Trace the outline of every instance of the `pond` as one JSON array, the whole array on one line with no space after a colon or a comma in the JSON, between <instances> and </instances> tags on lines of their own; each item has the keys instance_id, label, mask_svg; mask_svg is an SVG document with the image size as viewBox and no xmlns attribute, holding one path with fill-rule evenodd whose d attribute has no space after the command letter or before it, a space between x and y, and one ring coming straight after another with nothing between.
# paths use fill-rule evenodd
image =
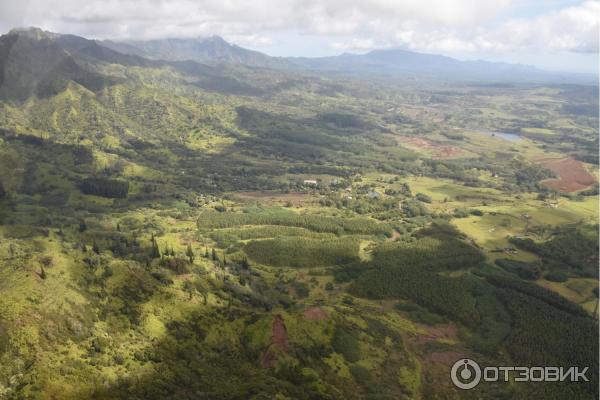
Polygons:
<instances>
[{"instance_id":1,"label":"pond","mask_svg":"<svg viewBox=\"0 0 600 400\"><path fill-rule=\"evenodd\" d=\"M511 133L500 132L482 131L473 131L476 133L483 134L488 136L497 137L510 141L514 142L522 140L522 138L519 134Z\"/></svg>"}]
</instances>

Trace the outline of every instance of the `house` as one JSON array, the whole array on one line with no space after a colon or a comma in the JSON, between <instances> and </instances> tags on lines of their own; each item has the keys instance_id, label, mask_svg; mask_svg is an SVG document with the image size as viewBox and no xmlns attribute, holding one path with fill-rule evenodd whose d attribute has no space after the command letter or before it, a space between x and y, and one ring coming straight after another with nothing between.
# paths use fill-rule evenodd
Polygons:
<instances>
[{"instance_id":1,"label":"house","mask_svg":"<svg viewBox=\"0 0 600 400\"><path fill-rule=\"evenodd\" d=\"M509 254L515 254L517 253L517 249L509 247L503 249L504 253Z\"/></svg>"},{"instance_id":2,"label":"house","mask_svg":"<svg viewBox=\"0 0 600 400\"><path fill-rule=\"evenodd\" d=\"M318 182L315 180L304 180L303 183L305 185L314 185L316 186Z\"/></svg>"}]
</instances>

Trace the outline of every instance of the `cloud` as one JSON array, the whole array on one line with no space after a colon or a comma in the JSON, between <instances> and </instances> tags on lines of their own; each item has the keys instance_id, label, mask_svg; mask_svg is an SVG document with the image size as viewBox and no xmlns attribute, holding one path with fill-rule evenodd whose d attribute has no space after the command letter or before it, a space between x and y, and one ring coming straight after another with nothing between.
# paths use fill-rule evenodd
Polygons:
<instances>
[{"instance_id":1,"label":"cloud","mask_svg":"<svg viewBox=\"0 0 600 400\"><path fill-rule=\"evenodd\" d=\"M598 37L600 26L600 2L594 1L587 1L579 5L566 8L559 11L551 12L530 20L522 19L510 21L503 25L499 32L493 39L501 48L502 38L509 34L509 45L517 49L528 50L538 48L544 48L555 51L591 52L598 53Z\"/></svg>"},{"instance_id":2,"label":"cloud","mask_svg":"<svg viewBox=\"0 0 600 400\"><path fill-rule=\"evenodd\" d=\"M98 38L138 38L191 37L219 34L241 45L256 47L271 45L285 31L321 37L334 50L365 50L381 47L401 47L428 52L529 51L534 50L549 51L598 52L598 34L600 14L600 1L586 1L577 5L545 13L536 17L507 19L507 15L524 3L517 0L233 0L89 0L84 2L72 0L53 2L45 0L28 0L16 2L0 1L0 29L7 30L15 26L39 26L44 29Z\"/></svg>"},{"instance_id":3,"label":"cloud","mask_svg":"<svg viewBox=\"0 0 600 400\"><path fill-rule=\"evenodd\" d=\"M274 44L275 41L270 37L259 35L252 34L248 35L229 35L224 38L232 43L242 46L255 47L268 46Z\"/></svg>"},{"instance_id":4,"label":"cloud","mask_svg":"<svg viewBox=\"0 0 600 400\"><path fill-rule=\"evenodd\" d=\"M247 34L262 30L296 29L308 33L329 35L357 33L375 20L382 23L406 20L416 20L447 26L458 26L462 24L479 22L491 18L510 4L510 0L481 0L477 1L449 0L258 0L251 1L237 0L204 0L200 1L186 0L89 0L84 2L72 0L53 2L45 0L30 0L17 2L1 2L0 7L0 21L5 25L25 23L81 32L88 30L100 32L104 29L107 36L113 34L116 25L122 28L119 32L129 32L148 37L155 37L165 34L171 34L174 27L184 27L184 34L204 33L207 27L238 34Z\"/></svg>"},{"instance_id":5,"label":"cloud","mask_svg":"<svg viewBox=\"0 0 600 400\"><path fill-rule=\"evenodd\" d=\"M572 52L599 53L598 37L600 29L600 1L587 1L578 5L567 7L561 10L548 12L534 18L516 18L500 22L491 28L479 25L459 29L451 26L434 26L418 21L400 21L394 25L379 25L365 36L352 38L344 42L336 41L329 42L331 47L340 50L363 50L366 39L373 44L372 48L401 47L422 51L452 53L457 52Z\"/></svg>"}]
</instances>

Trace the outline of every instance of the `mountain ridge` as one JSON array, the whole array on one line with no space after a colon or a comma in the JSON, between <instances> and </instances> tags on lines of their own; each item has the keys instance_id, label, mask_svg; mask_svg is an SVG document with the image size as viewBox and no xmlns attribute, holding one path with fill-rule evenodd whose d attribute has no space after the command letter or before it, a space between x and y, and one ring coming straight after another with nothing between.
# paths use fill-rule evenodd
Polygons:
<instances>
[{"instance_id":1,"label":"mountain ridge","mask_svg":"<svg viewBox=\"0 0 600 400\"><path fill-rule=\"evenodd\" d=\"M100 42L116 50L158 59L177 61L188 59L201 62L213 61L238 63L254 67L262 67L284 69L305 69L321 72L348 73L361 76L372 74L387 78L392 77L399 78L403 77L431 78L444 80L465 81L521 82L543 82L597 84L599 78L592 74L546 71L531 65L518 64L480 60L462 60L442 55L417 52L398 48L382 49L375 49L365 54L344 53L340 55L321 57L276 57L229 43L219 36L215 35L209 37L188 39L178 38L157 39L146 41L140 40L132 41Z\"/></svg>"},{"instance_id":2,"label":"mountain ridge","mask_svg":"<svg viewBox=\"0 0 600 400\"><path fill-rule=\"evenodd\" d=\"M219 36L213 34L212 36L187 39L179 38L171 38L151 40L99 41L100 44L117 51L134 54L152 59L160 59L172 61L188 61L244 64L251 67L274 68L291 68L291 64L283 58L273 57L257 51L247 49L228 42Z\"/></svg>"},{"instance_id":3,"label":"mountain ridge","mask_svg":"<svg viewBox=\"0 0 600 400\"><path fill-rule=\"evenodd\" d=\"M7 38L21 38L23 43L29 42L32 47L34 42L52 48L47 55L51 58L64 57L63 61L54 60L50 64L58 67L71 57L94 62L147 66L162 66L169 64L177 68L190 68L189 61L206 65L205 70L211 65L229 65L327 75L338 75L379 80L385 79L469 83L532 84L545 83L598 85L598 77L591 74L566 73L545 71L532 66L480 60L464 61L442 55L422 53L401 49L376 49L364 54L345 53L341 55L315 58L303 57L274 57L230 43L217 35L201 38L185 39L181 38L115 41L105 40L91 40L76 35L47 32L37 28L17 28L0 37L5 49L0 55L6 57ZM47 80L56 80L56 74L38 71L29 81L22 83L29 95L36 91L32 88L41 76L48 76ZM0 79L4 79L8 72L4 71L5 62L0 59L1 74ZM80 79L98 81L98 77ZM44 62L42 67L47 69L48 62ZM77 74L87 75L79 70Z\"/></svg>"}]
</instances>

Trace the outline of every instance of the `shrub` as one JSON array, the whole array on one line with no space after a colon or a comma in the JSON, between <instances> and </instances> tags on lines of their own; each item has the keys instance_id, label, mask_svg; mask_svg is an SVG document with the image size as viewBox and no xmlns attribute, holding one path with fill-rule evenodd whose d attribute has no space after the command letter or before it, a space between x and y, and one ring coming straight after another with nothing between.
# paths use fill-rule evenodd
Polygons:
<instances>
[{"instance_id":1,"label":"shrub","mask_svg":"<svg viewBox=\"0 0 600 400\"><path fill-rule=\"evenodd\" d=\"M568 280L568 276L565 273L556 271L554 272L550 272L545 275L544 278L549 281L556 282L565 282Z\"/></svg>"},{"instance_id":2,"label":"shrub","mask_svg":"<svg viewBox=\"0 0 600 400\"><path fill-rule=\"evenodd\" d=\"M127 182L118 180L101 178L87 178L80 185L81 190L84 194L100 196L110 198L126 198L129 190L129 183Z\"/></svg>"},{"instance_id":3,"label":"shrub","mask_svg":"<svg viewBox=\"0 0 600 400\"><path fill-rule=\"evenodd\" d=\"M338 325L336 326L332 340L332 346L335 351L340 354L349 362L355 362L361 359L358 341L349 331L342 327Z\"/></svg>"},{"instance_id":4,"label":"shrub","mask_svg":"<svg viewBox=\"0 0 600 400\"><path fill-rule=\"evenodd\" d=\"M429 196L425 194L421 193L417 193L415 197L416 197L416 199L422 202L429 203L433 202L432 201L432 198Z\"/></svg>"}]
</instances>

